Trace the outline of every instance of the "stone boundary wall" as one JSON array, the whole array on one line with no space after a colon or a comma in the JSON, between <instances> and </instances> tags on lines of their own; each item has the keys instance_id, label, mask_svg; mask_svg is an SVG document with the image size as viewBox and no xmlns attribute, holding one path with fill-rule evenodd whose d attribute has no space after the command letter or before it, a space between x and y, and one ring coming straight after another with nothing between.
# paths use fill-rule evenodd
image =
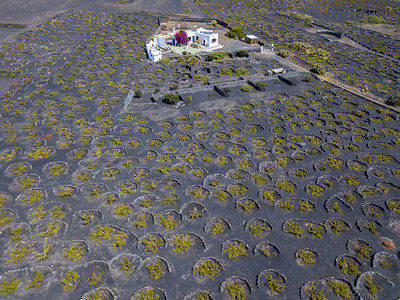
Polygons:
<instances>
[{"instance_id":1,"label":"stone boundary wall","mask_svg":"<svg viewBox=\"0 0 400 300\"><path fill-rule=\"evenodd\" d=\"M317 30L317 34L329 34L334 36L338 38L342 38L342 33L337 31L329 30Z\"/></svg>"}]
</instances>

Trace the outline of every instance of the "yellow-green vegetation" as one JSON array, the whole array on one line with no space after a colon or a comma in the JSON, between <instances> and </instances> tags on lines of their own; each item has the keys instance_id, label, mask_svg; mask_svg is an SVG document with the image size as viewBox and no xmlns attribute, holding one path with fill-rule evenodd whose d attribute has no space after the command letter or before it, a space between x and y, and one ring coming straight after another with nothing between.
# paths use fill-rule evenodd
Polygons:
<instances>
[{"instance_id":1,"label":"yellow-green vegetation","mask_svg":"<svg viewBox=\"0 0 400 300\"><path fill-rule=\"evenodd\" d=\"M120 171L116 168L112 168L107 171L103 171L102 174L105 178L108 178L115 179L115 176L118 174L120 174Z\"/></svg>"},{"instance_id":2,"label":"yellow-green vegetation","mask_svg":"<svg viewBox=\"0 0 400 300\"><path fill-rule=\"evenodd\" d=\"M292 204L290 200L283 200L285 201L281 201L276 205L281 208L285 211L293 211L294 209L294 204Z\"/></svg>"},{"instance_id":3,"label":"yellow-green vegetation","mask_svg":"<svg viewBox=\"0 0 400 300\"><path fill-rule=\"evenodd\" d=\"M292 182L286 179L279 179L275 184L276 187L283 191L290 192L288 193L294 194L295 184Z\"/></svg>"},{"instance_id":4,"label":"yellow-green vegetation","mask_svg":"<svg viewBox=\"0 0 400 300\"><path fill-rule=\"evenodd\" d=\"M158 218L158 219L160 223L164 228L168 230L168 229L172 229L176 226L177 222L177 221L173 215L168 215L165 217L162 215L161 214Z\"/></svg>"},{"instance_id":5,"label":"yellow-green vegetation","mask_svg":"<svg viewBox=\"0 0 400 300\"><path fill-rule=\"evenodd\" d=\"M229 194L225 191L221 189L218 189L213 195L218 201L223 202L229 197Z\"/></svg>"},{"instance_id":6,"label":"yellow-green vegetation","mask_svg":"<svg viewBox=\"0 0 400 300\"><path fill-rule=\"evenodd\" d=\"M213 280L215 276L219 276L220 275L220 271L223 269L221 264L211 258L209 258L200 263L194 268L193 273L195 274L199 273L201 280L205 277L207 277Z\"/></svg>"},{"instance_id":7,"label":"yellow-green vegetation","mask_svg":"<svg viewBox=\"0 0 400 300\"><path fill-rule=\"evenodd\" d=\"M39 159L46 158L53 154L54 152L54 150L52 148L48 147L39 147L33 152L28 153L28 157L32 159L33 160Z\"/></svg>"},{"instance_id":8,"label":"yellow-green vegetation","mask_svg":"<svg viewBox=\"0 0 400 300\"><path fill-rule=\"evenodd\" d=\"M133 209L131 205L129 204L118 204L116 208L114 209L113 214L114 215L127 216L132 213Z\"/></svg>"},{"instance_id":9,"label":"yellow-green vegetation","mask_svg":"<svg viewBox=\"0 0 400 300\"><path fill-rule=\"evenodd\" d=\"M273 190L265 190L263 193L263 199L268 202L272 202L272 203L276 201L275 198L275 193L277 193Z\"/></svg>"},{"instance_id":10,"label":"yellow-green vegetation","mask_svg":"<svg viewBox=\"0 0 400 300\"><path fill-rule=\"evenodd\" d=\"M77 279L80 277L77 272L69 271L68 270L65 274L65 278L64 276L60 281L63 293L67 293L70 288L74 288L75 287L77 283Z\"/></svg>"},{"instance_id":11,"label":"yellow-green vegetation","mask_svg":"<svg viewBox=\"0 0 400 300\"><path fill-rule=\"evenodd\" d=\"M126 232L122 231L118 231L113 237L113 245L112 243L113 249L119 248L117 249L121 250L124 247L128 238L128 234Z\"/></svg>"},{"instance_id":12,"label":"yellow-green vegetation","mask_svg":"<svg viewBox=\"0 0 400 300\"><path fill-rule=\"evenodd\" d=\"M157 280L158 279L165 273L165 267L161 265L161 261L158 259L157 261L146 265L145 268L148 270L150 278Z\"/></svg>"},{"instance_id":13,"label":"yellow-green vegetation","mask_svg":"<svg viewBox=\"0 0 400 300\"><path fill-rule=\"evenodd\" d=\"M10 260L9 258L8 263L17 263L21 262L22 259L27 256L32 252L32 249L24 245L19 245L19 247L18 248L14 248L9 255L10 256Z\"/></svg>"},{"instance_id":14,"label":"yellow-green vegetation","mask_svg":"<svg viewBox=\"0 0 400 300\"><path fill-rule=\"evenodd\" d=\"M331 167L337 169L339 169L343 163L344 162L340 159L336 158L328 158L327 160L326 158L326 163Z\"/></svg>"},{"instance_id":15,"label":"yellow-green vegetation","mask_svg":"<svg viewBox=\"0 0 400 300\"><path fill-rule=\"evenodd\" d=\"M125 197L129 194L136 192L136 189L134 188L134 184L130 184L129 186L129 183L125 184L124 182L120 182L120 187L118 192L121 194Z\"/></svg>"},{"instance_id":16,"label":"yellow-green vegetation","mask_svg":"<svg viewBox=\"0 0 400 300\"><path fill-rule=\"evenodd\" d=\"M44 193L40 190L36 189L31 189L29 192L28 197L24 198L21 198L21 202L24 204L28 204L29 205L40 200L44 197Z\"/></svg>"},{"instance_id":17,"label":"yellow-green vegetation","mask_svg":"<svg viewBox=\"0 0 400 300\"><path fill-rule=\"evenodd\" d=\"M104 271L99 272L98 274L93 270L90 279L89 277L89 282L88 284L89 286L99 284L97 283L102 283L102 276L104 275Z\"/></svg>"},{"instance_id":18,"label":"yellow-green vegetation","mask_svg":"<svg viewBox=\"0 0 400 300\"><path fill-rule=\"evenodd\" d=\"M268 226L267 222L261 221L258 220L249 226L250 231L252 235L257 237L261 237L262 234L267 231L269 231L272 229Z\"/></svg>"},{"instance_id":19,"label":"yellow-green vegetation","mask_svg":"<svg viewBox=\"0 0 400 300\"><path fill-rule=\"evenodd\" d=\"M73 188L75 187L69 186L62 186L57 192L56 190L56 194L60 197L64 198L67 197L72 196L73 193L75 189Z\"/></svg>"},{"instance_id":20,"label":"yellow-green vegetation","mask_svg":"<svg viewBox=\"0 0 400 300\"><path fill-rule=\"evenodd\" d=\"M338 203L339 202L335 202L331 205L330 209L334 211L336 213L340 213L342 210Z\"/></svg>"},{"instance_id":21,"label":"yellow-green vegetation","mask_svg":"<svg viewBox=\"0 0 400 300\"><path fill-rule=\"evenodd\" d=\"M5 296L6 295L11 294L16 292L20 283L21 283L21 279L12 277L7 277L4 281L0 283L0 294Z\"/></svg>"},{"instance_id":22,"label":"yellow-green vegetation","mask_svg":"<svg viewBox=\"0 0 400 300\"><path fill-rule=\"evenodd\" d=\"M239 184L234 184L229 188L229 192L234 195L243 195L248 192L249 192L249 190L246 186Z\"/></svg>"},{"instance_id":23,"label":"yellow-green vegetation","mask_svg":"<svg viewBox=\"0 0 400 300\"><path fill-rule=\"evenodd\" d=\"M379 233L379 231L377 229L376 223L372 221L367 221L369 222L365 222L362 226L368 230L372 233L376 235L380 234Z\"/></svg>"},{"instance_id":24,"label":"yellow-green vegetation","mask_svg":"<svg viewBox=\"0 0 400 300\"><path fill-rule=\"evenodd\" d=\"M23 231L23 227L19 226L14 229L12 228L10 229L10 233L9 237L12 242L16 243L24 238L22 236Z\"/></svg>"},{"instance_id":25,"label":"yellow-green vegetation","mask_svg":"<svg viewBox=\"0 0 400 300\"><path fill-rule=\"evenodd\" d=\"M224 251L229 259L238 259L240 255L241 256L248 256L247 251L247 247L245 243L243 242L238 242L234 241L236 242L231 242L224 246Z\"/></svg>"},{"instance_id":26,"label":"yellow-green vegetation","mask_svg":"<svg viewBox=\"0 0 400 300\"><path fill-rule=\"evenodd\" d=\"M0 213L0 227L6 226L8 224L16 218L12 217L11 217L7 214L9 214L8 211L3 211L1 212Z\"/></svg>"},{"instance_id":27,"label":"yellow-green vegetation","mask_svg":"<svg viewBox=\"0 0 400 300\"><path fill-rule=\"evenodd\" d=\"M324 288L318 289L313 285L315 284L312 284L307 287L308 293L309 298L312 300L330 300L325 296L324 292Z\"/></svg>"},{"instance_id":28,"label":"yellow-green vegetation","mask_svg":"<svg viewBox=\"0 0 400 300\"><path fill-rule=\"evenodd\" d=\"M310 57L317 58L324 60L328 59L330 56L329 52L327 50L313 46L309 44L308 43L295 41L296 42L291 43L289 46L292 50L299 51Z\"/></svg>"},{"instance_id":29,"label":"yellow-green vegetation","mask_svg":"<svg viewBox=\"0 0 400 300\"><path fill-rule=\"evenodd\" d=\"M245 300L246 298L246 292L242 285L239 281L236 281L233 283L226 284L226 292L230 298L236 299L239 300Z\"/></svg>"},{"instance_id":30,"label":"yellow-green vegetation","mask_svg":"<svg viewBox=\"0 0 400 300\"><path fill-rule=\"evenodd\" d=\"M96 241L96 245L99 244L100 244L104 241L111 238L110 233L114 230L113 227L112 227L108 225L99 225L96 230L91 233L91 239Z\"/></svg>"},{"instance_id":31,"label":"yellow-green vegetation","mask_svg":"<svg viewBox=\"0 0 400 300\"><path fill-rule=\"evenodd\" d=\"M325 189L321 186L316 184L309 184L311 185L307 185L306 189L309 194L314 197L317 197L322 196Z\"/></svg>"},{"instance_id":32,"label":"yellow-green vegetation","mask_svg":"<svg viewBox=\"0 0 400 300\"><path fill-rule=\"evenodd\" d=\"M224 224L223 224L221 219L216 219L216 222L211 226L210 233L213 235L218 235L223 233L224 232L226 228Z\"/></svg>"},{"instance_id":33,"label":"yellow-green vegetation","mask_svg":"<svg viewBox=\"0 0 400 300\"><path fill-rule=\"evenodd\" d=\"M139 229L140 228L146 228L147 226L147 219L146 214L142 213L137 215L137 221L133 222L131 222L132 225Z\"/></svg>"},{"instance_id":34,"label":"yellow-green vegetation","mask_svg":"<svg viewBox=\"0 0 400 300\"><path fill-rule=\"evenodd\" d=\"M332 233L336 235L340 232L344 231L348 231L349 229L342 220L331 220L330 222Z\"/></svg>"},{"instance_id":35,"label":"yellow-green vegetation","mask_svg":"<svg viewBox=\"0 0 400 300\"><path fill-rule=\"evenodd\" d=\"M193 76L193 82L206 82L208 81L208 77L205 75L201 74L197 74Z\"/></svg>"},{"instance_id":36,"label":"yellow-green vegetation","mask_svg":"<svg viewBox=\"0 0 400 300\"><path fill-rule=\"evenodd\" d=\"M0 207L1 207L5 204L7 200L9 200L10 197L4 194L0 194Z\"/></svg>"},{"instance_id":37,"label":"yellow-green vegetation","mask_svg":"<svg viewBox=\"0 0 400 300\"><path fill-rule=\"evenodd\" d=\"M287 232L292 234L296 236L297 237L302 237L304 236L304 232L302 226L297 223L294 221L287 221L285 224L283 229Z\"/></svg>"},{"instance_id":38,"label":"yellow-green vegetation","mask_svg":"<svg viewBox=\"0 0 400 300\"><path fill-rule=\"evenodd\" d=\"M312 225L311 227L307 229L307 233L308 232L311 234L315 235L317 238L322 239L322 234L326 232L325 231L323 227L319 225L315 226L316 225Z\"/></svg>"},{"instance_id":39,"label":"yellow-green vegetation","mask_svg":"<svg viewBox=\"0 0 400 300\"><path fill-rule=\"evenodd\" d=\"M46 230L33 235L33 237L39 236L43 236L44 237L44 241L47 242L48 238L56 234L60 230L61 226L59 222L55 221L51 221L49 224L45 225Z\"/></svg>"},{"instance_id":40,"label":"yellow-green vegetation","mask_svg":"<svg viewBox=\"0 0 400 300\"><path fill-rule=\"evenodd\" d=\"M337 265L343 274L347 275L348 274L356 277L357 276L362 273L359 270L359 264L354 260L350 258L344 256L340 258L337 264Z\"/></svg>"},{"instance_id":41,"label":"yellow-green vegetation","mask_svg":"<svg viewBox=\"0 0 400 300\"><path fill-rule=\"evenodd\" d=\"M132 267L132 263L128 258L127 256L124 256L121 261L120 264L120 268L123 272L124 270L125 275L127 275L131 274L133 270Z\"/></svg>"},{"instance_id":42,"label":"yellow-green vegetation","mask_svg":"<svg viewBox=\"0 0 400 300\"><path fill-rule=\"evenodd\" d=\"M297 204L300 211L307 212L313 212L315 208L315 206L311 201L305 200L298 200Z\"/></svg>"},{"instance_id":43,"label":"yellow-green vegetation","mask_svg":"<svg viewBox=\"0 0 400 300\"><path fill-rule=\"evenodd\" d=\"M62 209L62 205L54 205L52 209L48 211L51 214L48 216L55 218L63 218L66 214L66 212Z\"/></svg>"},{"instance_id":44,"label":"yellow-green vegetation","mask_svg":"<svg viewBox=\"0 0 400 300\"><path fill-rule=\"evenodd\" d=\"M22 175L22 174L27 172L27 165L20 165L15 167L10 170L13 175L17 175L18 176Z\"/></svg>"},{"instance_id":45,"label":"yellow-green vegetation","mask_svg":"<svg viewBox=\"0 0 400 300\"><path fill-rule=\"evenodd\" d=\"M64 256L68 259L70 259L76 261L80 260L82 257L82 256L86 255L86 252L82 250L86 248L85 244L81 246L80 243L75 243L75 244L68 248L64 248Z\"/></svg>"},{"instance_id":46,"label":"yellow-green vegetation","mask_svg":"<svg viewBox=\"0 0 400 300\"><path fill-rule=\"evenodd\" d=\"M146 252L150 252L154 254L156 254L159 248L160 247L164 245L164 241L162 237L154 235L149 237L145 239L142 239L141 243L145 246L144 247L143 251Z\"/></svg>"},{"instance_id":47,"label":"yellow-green vegetation","mask_svg":"<svg viewBox=\"0 0 400 300\"><path fill-rule=\"evenodd\" d=\"M191 220L194 220L202 216L205 212L206 211L205 208L199 209L196 207L194 207L193 210L190 211L188 215Z\"/></svg>"},{"instance_id":48,"label":"yellow-green vegetation","mask_svg":"<svg viewBox=\"0 0 400 300\"><path fill-rule=\"evenodd\" d=\"M26 213L29 216L35 218L32 221L32 223L35 223L39 221L45 217L47 215L48 211L44 210L44 209L43 205L39 205L34 208L32 212Z\"/></svg>"},{"instance_id":49,"label":"yellow-green vegetation","mask_svg":"<svg viewBox=\"0 0 400 300\"><path fill-rule=\"evenodd\" d=\"M17 148L11 148L13 149L9 149L2 152L0 152L0 161L5 160L6 162L10 162L17 154Z\"/></svg>"},{"instance_id":50,"label":"yellow-green vegetation","mask_svg":"<svg viewBox=\"0 0 400 300\"><path fill-rule=\"evenodd\" d=\"M267 282L266 284L272 296L273 295L276 293L278 294L282 293L284 288L285 284L282 278L280 276L278 279L274 279L271 273L265 276Z\"/></svg>"},{"instance_id":51,"label":"yellow-green vegetation","mask_svg":"<svg viewBox=\"0 0 400 300\"><path fill-rule=\"evenodd\" d=\"M193 238L186 234L181 234L183 235L178 236L172 240L172 245L174 246L173 250L174 252L183 253L187 253L188 249L194 244Z\"/></svg>"},{"instance_id":52,"label":"yellow-green vegetation","mask_svg":"<svg viewBox=\"0 0 400 300\"><path fill-rule=\"evenodd\" d=\"M351 290L350 286L346 283L340 280L335 279L331 278L333 279L328 279L326 282L326 284L332 291L336 296L340 296L345 299L351 299Z\"/></svg>"},{"instance_id":53,"label":"yellow-green vegetation","mask_svg":"<svg viewBox=\"0 0 400 300\"><path fill-rule=\"evenodd\" d=\"M352 174L350 174L348 175L340 176L340 179L344 180L349 186L354 185L356 186L359 185L359 178L356 176Z\"/></svg>"},{"instance_id":54,"label":"yellow-green vegetation","mask_svg":"<svg viewBox=\"0 0 400 300\"><path fill-rule=\"evenodd\" d=\"M354 250L359 258L370 258L370 252L372 251L372 247L366 244L365 245L361 245L357 243L355 243L353 247Z\"/></svg>"},{"instance_id":55,"label":"yellow-green vegetation","mask_svg":"<svg viewBox=\"0 0 400 300\"><path fill-rule=\"evenodd\" d=\"M277 51L277 55L278 55L284 58L289 59L293 58L294 57L294 53L292 51L288 50L284 50L282 49Z\"/></svg>"},{"instance_id":56,"label":"yellow-green vegetation","mask_svg":"<svg viewBox=\"0 0 400 300\"><path fill-rule=\"evenodd\" d=\"M252 213L252 211L255 206L255 202L247 200L239 200L236 205L242 209L244 213Z\"/></svg>"},{"instance_id":57,"label":"yellow-green vegetation","mask_svg":"<svg viewBox=\"0 0 400 300\"><path fill-rule=\"evenodd\" d=\"M17 184L17 186L21 188L21 189L25 189L30 187L36 184L37 180L37 178L32 176L28 176L24 178L21 178Z\"/></svg>"},{"instance_id":58,"label":"yellow-green vegetation","mask_svg":"<svg viewBox=\"0 0 400 300\"><path fill-rule=\"evenodd\" d=\"M40 271L35 271L35 276L32 280L32 281L26 283L25 285L25 289L27 290L33 288L40 288L42 283L41 283L45 278L44 274Z\"/></svg>"},{"instance_id":59,"label":"yellow-green vegetation","mask_svg":"<svg viewBox=\"0 0 400 300\"><path fill-rule=\"evenodd\" d=\"M36 261L39 261L47 259L50 251L53 246L52 244L45 244L43 247L43 252L39 252L35 251L32 253L32 258L36 258Z\"/></svg>"},{"instance_id":60,"label":"yellow-green vegetation","mask_svg":"<svg viewBox=\"0 0 400 300\"><path fill-rule=\"evenodd\" d=\"M83 171L76 175L76 179L80 182L84 182L89 180L90 178L90 173L87 171Z\"/></svg>"},{"instance_id":61,"label":"yellow-green vegetation","mask_svg":"<svg viewBox=\"0 0 400 300\"><path fill-rule=\"evenodd\" d=\"M316 263L315 255L316 254L312 252L307 250L301 250L297 252L297 254L299 261L300 264L312 264Z\"/></svg>"},{"instance_id":62,"label":"yellow-green vegetation","mask_svg":"<svg viewBox=\"0 0 400 300\"><path fill-rule=\"evenodd\" d=\"M262 172L256 172L252 174L252 177L254 181L257 185L259 185L263 184L269 180L267 179L269 179L267 175Z\"/></svg>"},{"instance_id":63,"label":"yellow-green vegetation","mask_svg":"<svg viewBox=\"0 0 400 300\"><path fill-rule=\"evenodd\" d=\"M384 24L388 22L382 17L381 17L374 14L366 17L357 21L345 21L346 24L351 25L370 24Z\"/></svg>"},{"instance_id":64,"label":"yellow-green vegetation","mask_svg":"<svg viewBox=\"0 0 400 300\"><path fill-rule=\"evenodd\" d=\"M367 274L369 275L364 275L363 278L365 281L365 286L368 290L372 297L375 298L377 295L377 291L383 289L383 287L379 286L373 282L371 274Z\"/></svg>"},{"instance_id":65,"label":"yellow-green vegetation","mask_svg":"<svg viewBox=\"0 0 400 300\"><path fill-rule=\"evenodd\" d=\"M81 214L80 218L82 219L82 223L85 225L89 224L93 219L94 217L94 213L85 213Z\"/></svg>"},{"instance_id":66,"label":"yellow-green vegetation","mask_svg":"<svg viewBox=\"0 0 400 300\"><path fill-rule=\"evenodd\" d=\"M387 205L389 209L390 209L392 213L400 214L400 200L391 200L387 202Z\"/></svg>"},{"instance_id":67,"label":"yellow-green vegetation","mask_svg":"<svg viewBox=\"0 0 400 300\"><path fill-rule=\"evenodd\" d=\"M155 295L154 292L154 290L150 288L145 288L139 292L134 294L134 298L135 297L141 300L157 300L159 299L159 295Z\"/></svg>"},{"instance_id":68,"label":"yellow-green vegetation","mask_svg":"<svg viewBox=\"0 0 400 300\"><path fill-rule=\"evenodd\" d=\"M383 214L381 213L379 213L379 209L376 207L369 207L365 212L365 214L373 216L378 218L382 218L383 216Z\"/></svg>"},{"instance_id":69,"label":"yellow-green vegetation","mask_svg":"<svg viewBox=\"0 0 400 300\"><path fill-rule=\"evenodd\" d=\"M189 190L189 193L192 194L193 198L195 199L199 198L200 199L205 199L207 196L207 191L204 187L200 186L196 186Z\"/></svg>"},{"instance_id":70,"label":"yellow-green vegetation","mask_svg":"<svg viewBox=\"0 0 400 300\"><path fill-rule=\"evenodd\" d=\"M304 178L308 176L308 173L306 171L299 169L295 169L295 172L294 170L293 175L297 176L301 178Z\"/></svg>"}]
</instances>

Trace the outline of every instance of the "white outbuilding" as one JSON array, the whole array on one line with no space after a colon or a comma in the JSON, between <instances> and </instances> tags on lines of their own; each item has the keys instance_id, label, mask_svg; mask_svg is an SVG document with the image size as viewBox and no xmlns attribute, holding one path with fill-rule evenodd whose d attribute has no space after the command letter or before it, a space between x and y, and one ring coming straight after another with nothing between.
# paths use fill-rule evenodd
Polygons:
<instances>
[{"instance_id":1,"label":"white outbuilding","mask_svg":"<svg viewBox=\"0 0 400 300\"><path fill-rule=\"evenodd\" d=\"M159 47L158 42L156 37L155 37L147 43L146 44L146 50L149 60L156 62L160 61L162 58L162 53L160 49L159 51Z\"/></svg>"}]
</instances>

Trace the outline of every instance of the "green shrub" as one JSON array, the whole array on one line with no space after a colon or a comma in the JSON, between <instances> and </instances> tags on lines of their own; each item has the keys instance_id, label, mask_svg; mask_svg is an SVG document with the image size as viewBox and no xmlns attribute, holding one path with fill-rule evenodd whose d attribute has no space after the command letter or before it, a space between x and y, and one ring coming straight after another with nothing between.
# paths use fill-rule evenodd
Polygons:
<instances>
[{"instance_id":1,"label":"green shrub","mask_svg":"<svg viewBox=\"0 0 400 300\"><path fill-rule=\"evenodd\" d=\"M249 74L249 69L245 67L239 67L235 69L235 72L237 76L243 76Z\"/></svg>"},{"instance_id":2,"label":"green shrub","mask_svg":"<svg viewBox=\"0 0 400 300\"><path fill-rule=\"evenodd\" d=\"M383 24L388 22L383 18L375 15L371 15L367 17L358 21L358 23L363 24Z\"/></svg>"},{"instance_id":3,"label":"green shrub","mask_svg":"<svg viewBox=\"0 0 400 300\"><path fill-rule=\"evenodd\" d=\"M319 75L325 75L326 73L325 66L322 64L317 64L313 66L310 70L312 72Z\"/></svg>"},{"instance_id":4,"label":"green shrub","mask_svg":"<svg viewBox=\"0 0 400 300\"><path fill-rule=\"evenodd\" d=\"M218 51L208 54L207 59L207 61L212 61L221 59L225 59L225 58L229 57L230 53L229 51Z\"/></svg>"},{"instance_id":5,"label":"green shrub","mask_svg":"<svg viewBox=\"0 0 400 300\"><path fill-rule=\"evenodd\" d=\"M279 50L278 52L277 50L277 55L278 55L284 58L289 59L293 58L294 57L294 53L292 51L286 50Z\"/></svg>"},{"instance_id":6,"label":"green shrub","mask_svg":"<svg viewBox=\"0 0 400 300\"><path fill-rule=\"evenodd\" d=\"M230 38L235 38L236 36L236 34L234 32L230 31L229 31L225 33L225 37L226 36Z\"/></svg>"},{"instance_id":7,"label":"green shrub","mask_svg":"<svg viewBox=\"0 0 400 300\"><path fill-rule=\"evenodd\" d=\"M396 92L398 93L390 96L389 97L385 103L392 106L400 106L400 92Z\"/></svg>"},{"instance_id":8,"label":"green shrub","mask_svg":"<svg viewBox=\"0 0 400 300\"><path fill-rule=\"evenodd\" d=\"M248 55L246 51L244 50L238 50L235 54L236 57L247 57Z\"/></svg>"},{"instance_id":9,"label":"green shrub","mask_svg":"<svg viewBox=\"0 0 400 300\"><path fill-rule=\"evenodd\" d=\"M220 276L220 271L223 269L221 264L219 262L215 261L211 258L209 258L198 265L193 271L194 274L199 273L201 280L202 278L207 277L213 280L215 276Z\"/></svg>"},{"instance_id":10,"label":"green shrub","mask_svg":"<svg viewBox=\"0 0 400 300\"><path fill-rule=\"evenodd\" d=\"M225 33L225 37L226 36L230 38L235 38L242 39L246 36L245 35L242 29L238 27L237 28L233 28L233 29Z\"/></svg>"},{"instance_id":11,"label":"green shrub","mask_svg":"<svg viewBox=\"0 0 400 300\"><path fill-rule=\"evenodd\" d=\"M163 102L164 102L168 104L172 104L170 105L176 104L179 100L179 96L177 92L169 92L164 95Z\"/></svg>"},{"instance_id":12,"label":"green shrub","mask_svg":"<svg viewBox=\"0 0 400 300\"><path fill-rule=\"evenodd\" d=\"M222 76L232 76L234 75L234 71L232 69L225 67L223 68L219 71L219 74Z\"/></svg>"},{"instance_id":13,"label":"green shrub","mask_svg":"<svg viewBox=\"0 0 400 300\"><path fill-rule=\"evenodd\" d=\"M167 64L170 63L170 59L168 57L164 57L159 61L163 64Z\"/></svg>"},{"instance_id":14,"label":"green shrub","mask_svg":"<svg viewBox=\"0 0 400 300\"><path fill-rule=\"evenodd\" d=\"M240 90L244 92L251 92L253 91L253 87L252 86L248 84L243 84L245 85L241 86Z\"/></svg>"},{"instance_id":15,"label":"green shrub","mask_svg":"<svg viewBox=\"0 0 400 300\"><path fill-rule=\"evenodd\" d=\"M137 98L141 98L143 94L141 90L139 89L140 90L136 90L134 94L136 95L134 95L136 99Z\"/></svg>"},{"instance_id":16,"label":"green shrub","mask_svg":"<svg viewBox=\"0 0 400 300\"><path fill-rule=\"evenodd\" d=\"M304 81L307 82L311 82L312 80L312 76L310 75L308 75L304 77Z\"/></svg>"},{"instance_id":17,"label":"green shrub","mask_svg":"<svg viewBox=\"0 0 400 300\"><path fill-rule=\"evenodd\" d=\"M299 42L298 41L294 42L289 45L290 49L298 51L307 51L305 50L311 49L311 45L307 43L303 42Z\"/></svg>"},{"instance_id":18,"label":"green shrub","mask_svg":"<svg viewBox=\"0 0 400 300\"><path fill-rule=\"evenodd\" d=\"M207 82L208 78L206 75L200 74L198 74L193 77L193 82Z\"/></svg>"},{"instance_id":19,"label":"green shrub","mask_svg":"<svg viewBox=\"0 0 400 300\"><path fill-rule=\"evenodd\" d=\"M234 28L230 31L233 32L238 39L242 39L246 36L245 35L242 29L238 27Z\"/></svg>"}]
</instances>

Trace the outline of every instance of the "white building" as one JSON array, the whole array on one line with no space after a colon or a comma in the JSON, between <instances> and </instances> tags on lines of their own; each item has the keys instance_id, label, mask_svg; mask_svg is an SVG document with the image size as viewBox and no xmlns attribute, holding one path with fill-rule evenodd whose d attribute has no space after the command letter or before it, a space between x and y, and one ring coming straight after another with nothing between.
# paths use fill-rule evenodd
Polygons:
<instances>
[{"instance_id":1,"label":"white building","mask_svg":"<svg viewBox=\"0 0 400 300\"><path fill-rule=\"evenodd\" d=\"M153 39L146 43L146 51L149 59L154 62L159 62L162 58L162 54L161 50L170 50L170 45L174 46L178 45L177 41L176 41L174 36L176 32L174 28L173 32L163 35L154 36ZM193 43L198 45L202 48L213 48L212 50L218 47L223 47L218 44L218 33L214 33L212 30L208 30L200 27L201 28L195 28L192 30L187 30L186 33L189 40L189 45Z\"/></svg>"},{"instance_id":2,"label":"white building","mask_svg":"<svg viewBox=\"0 0 400 300\"><path fill-rule=\"evenodd\" d=\"M155 37L147 43L146 44L146 50L149 60L156 62L160 61L162 58L162 52L160 51L157 37Z\"/></svg>"},{"instance_id":3,"label":"white building","mask_svg":"<svg viewBox=\"0 0 400 300\"><path fill-rule=\"evenodd\" d=\"M187 35L189 40L189 43L196 43L204 47L210 48L218 45L218 33L215 33L211 30L207 30L201 27L196 29L187 31Z\"/></svg>"}]
</instances>

